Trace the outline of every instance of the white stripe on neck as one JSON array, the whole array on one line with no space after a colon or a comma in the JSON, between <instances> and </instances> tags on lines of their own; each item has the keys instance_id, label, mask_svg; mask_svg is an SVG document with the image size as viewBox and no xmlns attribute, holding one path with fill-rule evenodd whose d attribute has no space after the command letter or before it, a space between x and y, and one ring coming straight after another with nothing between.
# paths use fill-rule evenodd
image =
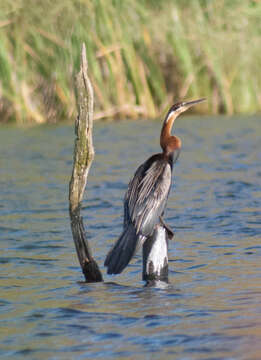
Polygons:
<instances>
[{"instance_id":1,"label":"white stripe on neck","mask_svg":"<svg viewBox=\"0 0 261 360\"><path fill-rule=\"evenodd\" d=\"M171 111L166 118L164 122L164 124L167 124L173 115L174 115L175 111Z\"/></svg>"}]
</instances>

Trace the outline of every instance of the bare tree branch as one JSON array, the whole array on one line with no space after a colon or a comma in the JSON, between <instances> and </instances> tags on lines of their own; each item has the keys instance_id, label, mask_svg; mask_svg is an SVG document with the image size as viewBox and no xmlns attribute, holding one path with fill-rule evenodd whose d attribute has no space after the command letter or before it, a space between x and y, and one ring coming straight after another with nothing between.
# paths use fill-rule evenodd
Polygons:
<instances>
[{"instance_id":1,"label":"bare tree branch","mask_svg":"<svg viewBox=\"0 0 261 360\"><path fill-rule=\"evenodd\" d=\"M81 54L81 63L80 70L76 78L76 84L78 111L78 116L75 123L75 135L76 135L74 151L74 159L72 175L69 186L69 210L71 222L71 227L74 241L78 257L86 282L94 282L103 281L102 275L96 262L92 256L90 246L89 246L81 215L80 216L81 203L85 189L88 175L94 156L94 151L92 139L93 119L93 105L94 101L93 94L93 89L87 73L88 65L87 61L85 44L83 42Z\"/></svg>"}]
</instances>

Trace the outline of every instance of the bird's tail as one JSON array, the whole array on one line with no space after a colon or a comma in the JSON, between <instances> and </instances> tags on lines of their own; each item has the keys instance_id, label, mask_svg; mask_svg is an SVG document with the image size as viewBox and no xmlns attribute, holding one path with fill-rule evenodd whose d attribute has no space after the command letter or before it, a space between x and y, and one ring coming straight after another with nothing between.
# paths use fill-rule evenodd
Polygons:
<instances>
[{"instance_id":1,"label":"bird's tail","mask_svg":"<svg viewBox=\"0 0 261 360\"><path fill-rule=\"evenodd\" d=\"M109 252L106 257L104 265L108 267L107 272L109 274L117 274L121 273L126 266L127 266L131 259L134 255L141 243L140 239L141 235L136 234L136 231L132 224L129 224L125 229L113 247Z\"/></svg>"}]
</instances>

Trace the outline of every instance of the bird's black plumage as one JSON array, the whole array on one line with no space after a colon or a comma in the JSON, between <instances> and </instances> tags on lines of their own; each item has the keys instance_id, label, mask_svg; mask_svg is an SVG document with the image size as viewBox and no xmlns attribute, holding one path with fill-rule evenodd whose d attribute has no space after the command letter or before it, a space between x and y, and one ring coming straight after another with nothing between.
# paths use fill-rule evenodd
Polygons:
<instances>
[{"instance_id":1,"label":"bird's black plumage","mask_svg":"<svg viewBox=\"0 0 261 360\"><path fill-rule=\"evenodd\" d=\"M129 184L124 200L124 216L123 231L120 237L108 254L105 261L105 265L109 274L116 274L121 272L128 264L135 253L143 244L147 237L151 236L154 230L155 225L159 223L159 218L162 214L166 205L167 200L171 184L171 179L173 156L166 156L162 153L152 156L137 169Z\"/></svg>"}]
</instances>

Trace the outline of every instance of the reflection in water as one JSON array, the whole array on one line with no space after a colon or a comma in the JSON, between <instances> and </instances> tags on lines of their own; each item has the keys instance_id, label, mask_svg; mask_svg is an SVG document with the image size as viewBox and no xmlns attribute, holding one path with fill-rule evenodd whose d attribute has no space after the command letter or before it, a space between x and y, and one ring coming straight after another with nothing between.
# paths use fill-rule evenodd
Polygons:
<instances>
[{"instance_id":1,"label":"reflection in water","mask_svg":"<svg viewBox=\"0 0 261 360\"><path fill-rule=\"evenodd\" d=\"M229 118L184 118L175 125L177 133L184 140L179 162L174 170L174 187L169 199L165 219L175 231L175 239L169 242L169 286L145 287L142 281L142 260L139 253L121 275L112 277L105 275L105 283L85 284L77 261L69 225L67 193L72 161L73 127L42 127L23 130L4 126L0 132L1 234L1 250L0 303L1 307L0 354L3 358L27 357L40 359L53 358L65 359L94 358L145 359L149 358L180 359L259 359L261 352L261 313L260 176L260 135L258 119ZM95 130L96 157L89 178L83 212L88 236L97 260L102 266L107 251L120 233L122 225L122 198L133 169L159 148L158 137L161 123L138 122L96 123Z\"/></svg>"}]
</instances>

